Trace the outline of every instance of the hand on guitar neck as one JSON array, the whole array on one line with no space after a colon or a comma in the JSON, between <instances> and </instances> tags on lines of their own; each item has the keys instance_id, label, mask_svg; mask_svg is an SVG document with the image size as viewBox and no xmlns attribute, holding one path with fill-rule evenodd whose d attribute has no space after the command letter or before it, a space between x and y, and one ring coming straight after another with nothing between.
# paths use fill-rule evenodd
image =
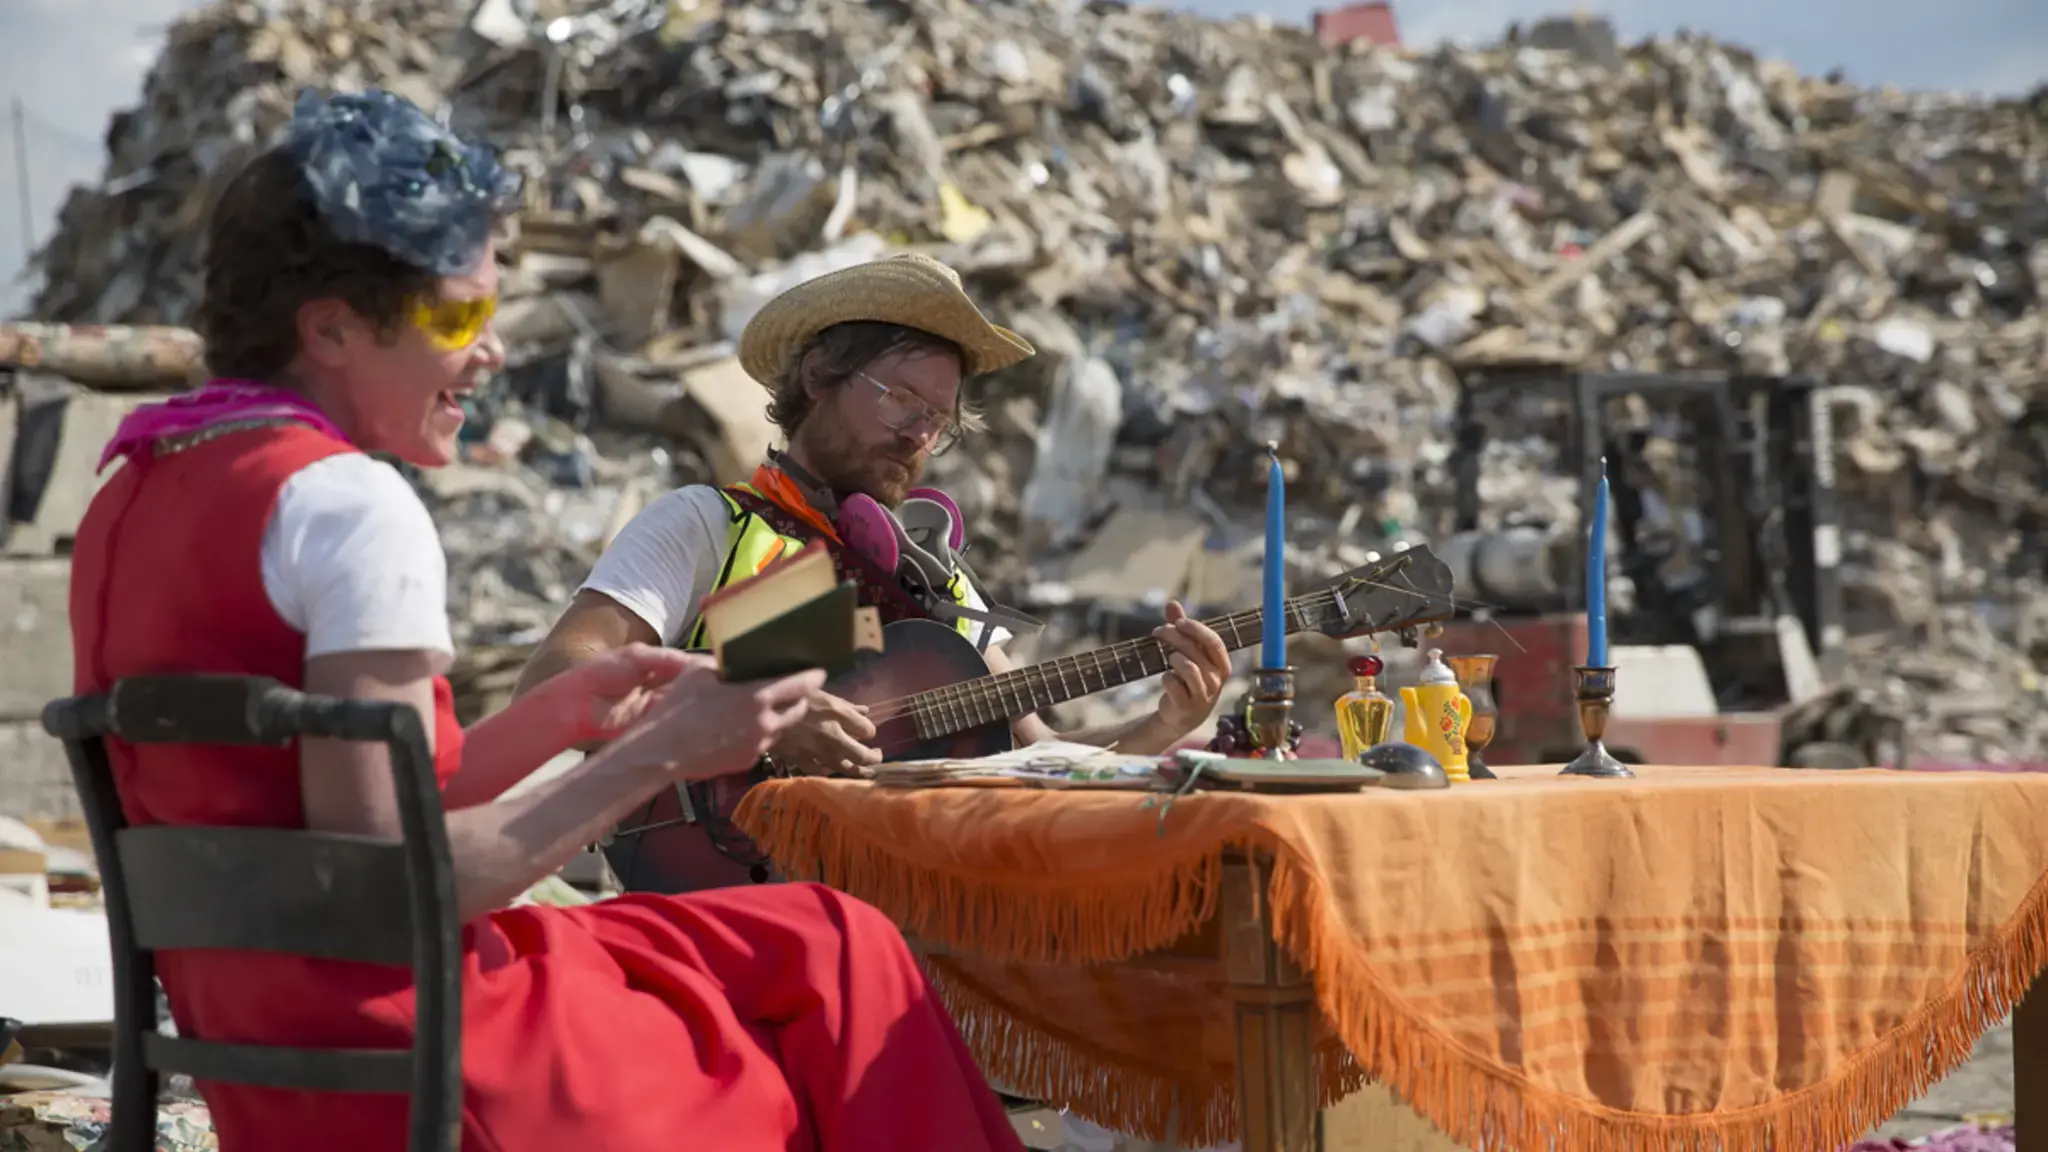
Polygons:
<instances>
[{"instance_id":1,"label":"hand on guitar neck","mask_svg":"<svg viewBox=\"0 0 2048 1152\"><path fill-rule=\"evenodd\" d=\"M1211 718L1231 671L1231 652L1215 629L1188 616L1181 604L1176 601L1167 604L1164 624L1151 634L1168 650L1168 669L1162 676L1162 692L1154 714L1169 734L1163 746L1146 751L1162 752Z\"/></svg>"},{"instance_id":2,"label":"hand on guitar neck","mask_svg":"<svg viewBox=\"0 0 2048 1152\"><path fill-rule=\"evenodd\" d=\"M1231 651L1211 625L1189 617L1178 601L1167 604L1164 622L1150 634L1164 655L1167 666L1160 675L1161 690L1154 710L1133 720L1058 734L1034 712L1012 720L1012 733L1020 745L1058 736L1067 742L1103 746L1134 755L1161 755L1211 719L1231 672ZM998 676L1016 669L1002 652L990 652L988 670Z\"/></svg>"}]
</instances>

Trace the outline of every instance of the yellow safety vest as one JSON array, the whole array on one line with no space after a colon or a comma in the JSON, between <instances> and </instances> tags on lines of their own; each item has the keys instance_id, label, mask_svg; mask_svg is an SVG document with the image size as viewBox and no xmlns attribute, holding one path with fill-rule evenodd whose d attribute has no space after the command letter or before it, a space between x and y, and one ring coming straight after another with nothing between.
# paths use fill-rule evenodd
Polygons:
<instances>
[{"instance_id":1,"label":"yellow safety vest","mask_svg":"<svg viewBox=\"0 0 2048 1152\"><path fill-rule=\"evenodd\" d=\"M781 535L770 523L744 508L722 487L718 492L727 505L730 522L726 554L713 592L756 574L777 558L801 549L808 541ZM966 606L970 592L970 582L956 568L944 589L957 605ZM704 627L701 617L692 628L684 648L701 649L705 647ZM961 616L953 624L963 637L973 639L974 621ZM740 484L741 488L761 499L767 499L749 484Z\"/></svg>"}]
</instances>

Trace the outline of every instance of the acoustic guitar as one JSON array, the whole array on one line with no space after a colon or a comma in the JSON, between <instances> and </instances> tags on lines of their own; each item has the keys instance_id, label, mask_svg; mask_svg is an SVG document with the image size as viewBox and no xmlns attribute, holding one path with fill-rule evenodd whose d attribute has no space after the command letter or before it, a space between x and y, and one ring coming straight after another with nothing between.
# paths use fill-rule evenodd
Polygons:
<instances>
[{"instance_id":1,"label":"acoustic guitar","mask_svg":"<svg viewBox=\"0 0 2048 1152\"><path fill-rule=\"evenodd\" d=\"M1148 636L994 675L977 647L951 626L926 619L893 622L883 629L884 651L864 656L854 670L828 683L826 691L866 708L878 731L871 742L888 762L978 757L1013 749L1012 719L1159 674L1168 668L1169 648ZM753 779L737 775L692 788L667 790L619 828L605 850L615 873L628 891L681 892L767 880L768 866L727 821ZM1452 572L1427 546L1415 546L1346 573L1284 603L1288 633L1316 632L1335 638L1409 630L1450 617L1455 609ZM1263 612L1252 610L1204 620L1233 652L1262 643Z\"/></svg>"}]
</instances>

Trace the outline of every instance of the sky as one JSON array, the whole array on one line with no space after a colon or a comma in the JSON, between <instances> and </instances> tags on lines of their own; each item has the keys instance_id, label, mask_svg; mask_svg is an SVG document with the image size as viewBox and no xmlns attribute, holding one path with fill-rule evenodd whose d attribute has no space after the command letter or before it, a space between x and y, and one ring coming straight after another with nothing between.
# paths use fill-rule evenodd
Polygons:
<instances>
[{"instance_id":1,"label":"sky","mask_svg":"<svg viewBox=\"0 0 2048 1152\"><path fill-rule=\"evenodd\" d=\"M1611 16L1627 39L1691 28L1791 61L1810 74L1842 68L1855 82L2019 95L2048 79L2048 3L2035 0L1611 0L1584 6ZM204 0L0 0L0 99L21 101L28 188L24 197L12 123L0 123L5 159L0 165L0 316L11 315L27 301L17 282L25 257L24 198L36 244L48 237L57 207L71 184L96 180L104 160L100 139L111 113L133 104L166 28L178 15L204 6ZM1448 39L1483 41L1495 36L1510 22L1569 12L1575 5L1535 0L1394 0L1404 42L1420 47ZM1278 22L1305 23L1316 8L1334 6L1336 0L1181 0L1175 6L1211 15L1263 13Z\"/></svg>"}]
</instances>

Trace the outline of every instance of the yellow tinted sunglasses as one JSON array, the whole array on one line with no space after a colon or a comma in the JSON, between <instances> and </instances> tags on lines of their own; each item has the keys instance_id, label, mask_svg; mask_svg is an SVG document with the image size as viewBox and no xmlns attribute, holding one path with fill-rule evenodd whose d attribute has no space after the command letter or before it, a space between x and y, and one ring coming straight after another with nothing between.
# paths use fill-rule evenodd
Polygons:
<instances>
[{"instance_id":1,"label":"yellow tinted sunglasses","mask_svg":"<svg viewBox=\"0 0 2048 1152\"><path fill-rule=\"evenodd\" d=\"M412 321L434 347L443 352L454 352L470 347L479 339L494 316L500 301L494 295L474 300L453 301L435 298L418 302L413 308Z\"/></svg>"}]
</instances>

